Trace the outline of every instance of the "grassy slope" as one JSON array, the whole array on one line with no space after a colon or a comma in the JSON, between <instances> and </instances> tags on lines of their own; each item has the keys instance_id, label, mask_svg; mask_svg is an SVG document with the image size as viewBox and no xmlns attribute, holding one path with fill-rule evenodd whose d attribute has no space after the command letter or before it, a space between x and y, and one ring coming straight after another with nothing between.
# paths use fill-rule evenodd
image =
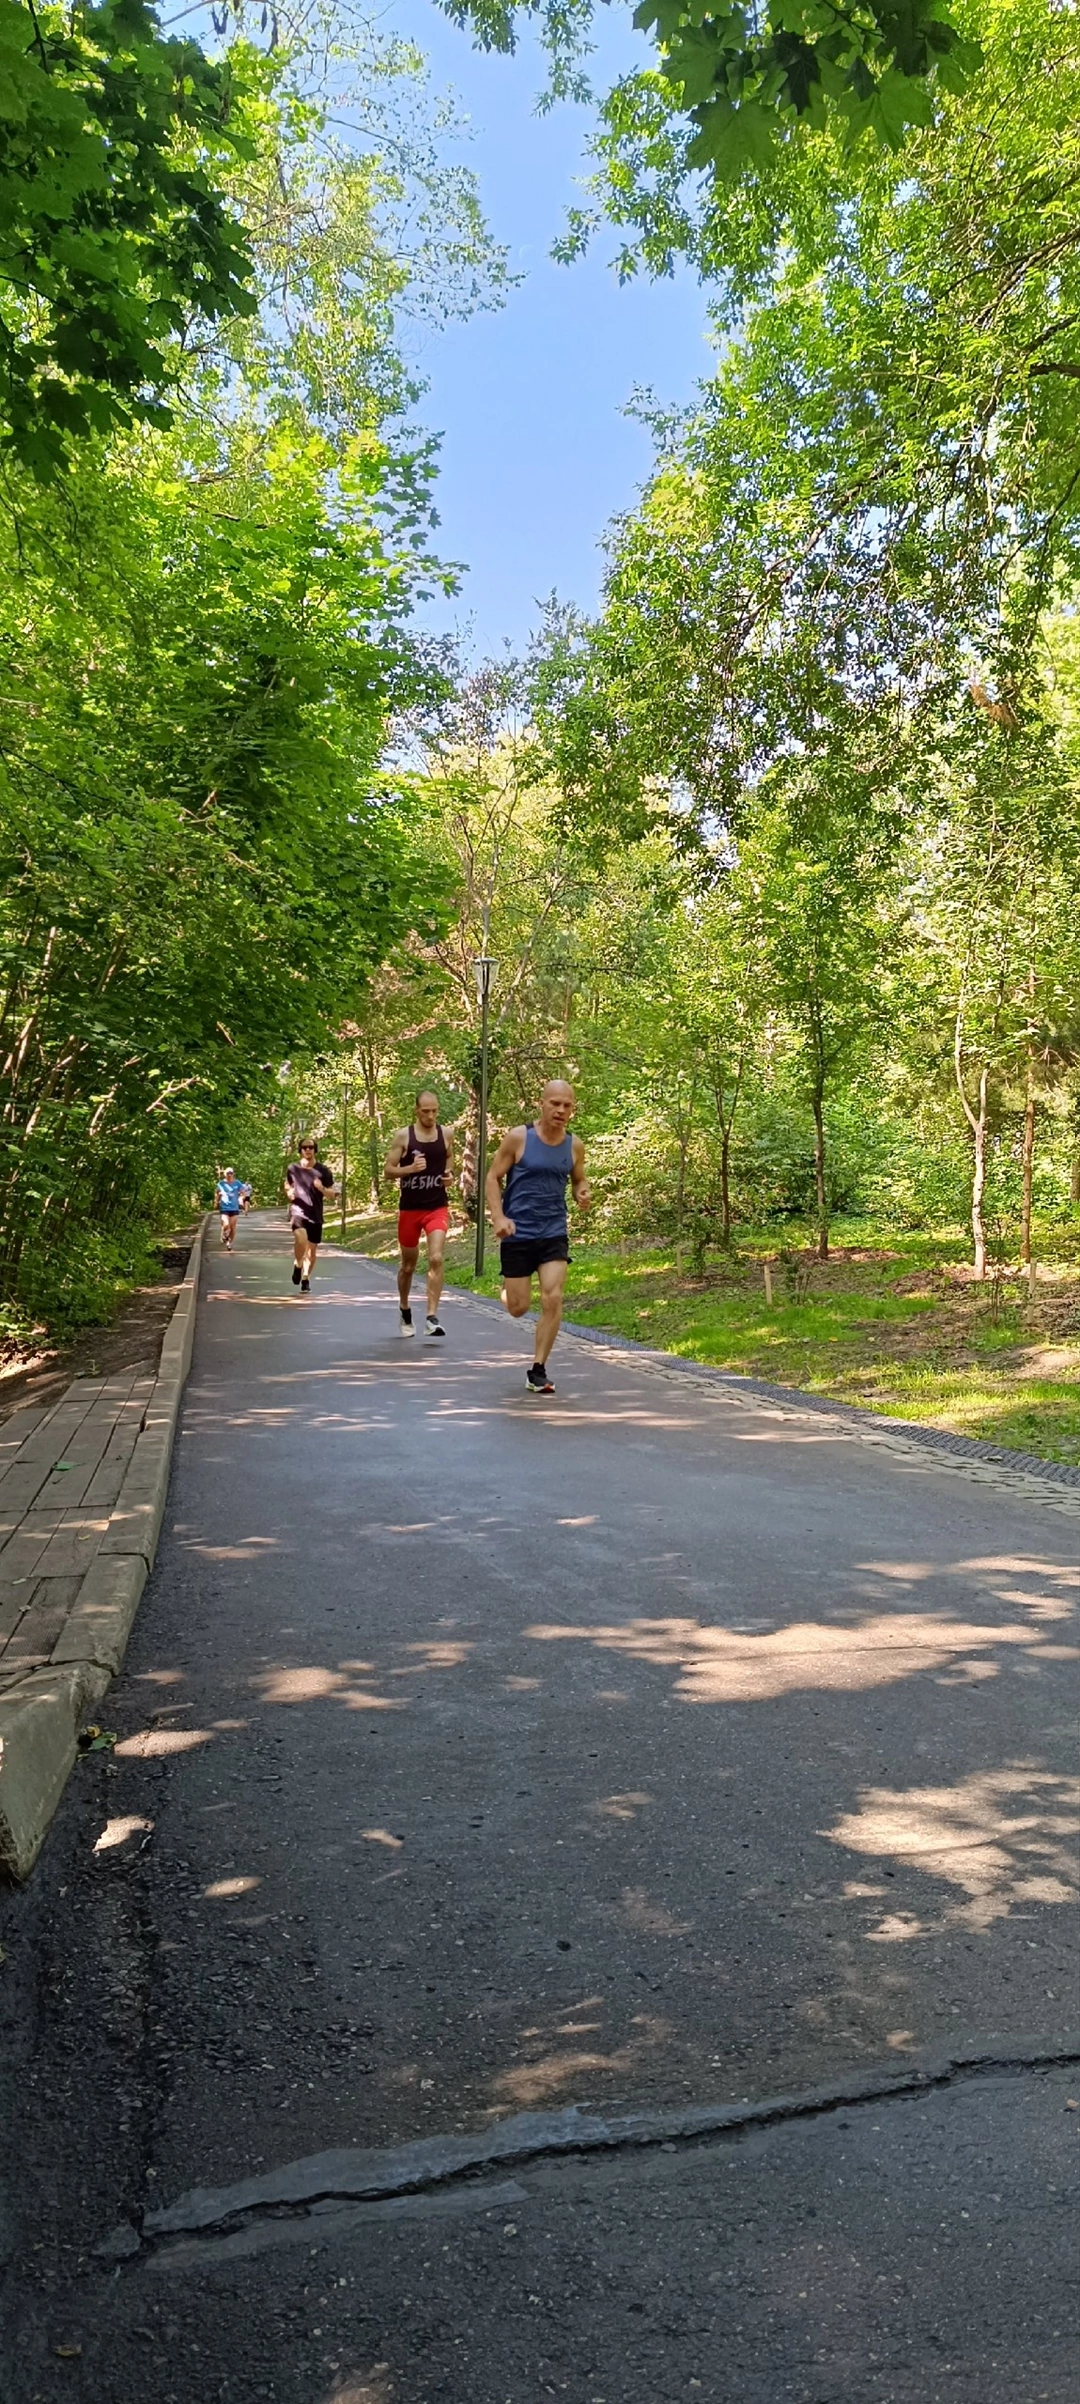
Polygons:
<instances>
[{"instance_id":1,"label":"grassy slope","mask_svg":"<svg viewBox=\"0 0 1080 2404\"><path fill-rule=\"evenodd\" d=\"M1058 1256L1045 1264L1033 1302L1017 1279L1004 1279L998 1298L972 1284L958 1235L887 1235L860 1222L837 1225L831 1262L812 1265L807 1298L794 1300L771 1231L742 1236L738 1258L695 1278L680 1267L672 1247L625 1251L577 1241L568 1294L568 1316L687 1357L1051 1458L1080 1464L1080 1271L1059 1237ZM381 1256L394 1257L393 1219L370 1219L352 1241ZM472 1235L454 1237L448 1250L448 1282L471 1285ZM765 1301L762 1260L773 1255L774 1303ZM499 1280L489 1258L480 1289L494 1294ZM797 1245L797 1230L783 1240Z\"/></svg>"}]
</instances>

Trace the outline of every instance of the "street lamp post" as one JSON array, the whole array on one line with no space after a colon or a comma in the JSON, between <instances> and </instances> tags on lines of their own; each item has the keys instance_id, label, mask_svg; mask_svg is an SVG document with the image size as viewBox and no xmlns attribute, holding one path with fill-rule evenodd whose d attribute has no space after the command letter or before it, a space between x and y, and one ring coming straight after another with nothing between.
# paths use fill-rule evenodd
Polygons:
<instances>
[{"instance_id":1,"label":"street lamp post","mask_svg":"<svg viewBox=\"0 0 1080 2404\"><path fill-rule=\"evenodd\" d=\"M473 960L473 971L481 1004L481 1048L479 1114L477 1154L477 1206L475 1260L475 1274L479 1277L484 1267L486 1223L485 1215L488 1085L489 1001L498 965L495 959L485 954Z\"/></svg>"}]
</instances>

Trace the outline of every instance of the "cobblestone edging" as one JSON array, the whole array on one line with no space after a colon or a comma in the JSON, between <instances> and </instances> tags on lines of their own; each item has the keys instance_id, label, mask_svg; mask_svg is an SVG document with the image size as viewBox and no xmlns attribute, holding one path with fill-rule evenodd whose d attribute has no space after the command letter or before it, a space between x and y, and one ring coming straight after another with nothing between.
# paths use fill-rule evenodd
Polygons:
<instances>
[{"instance_id":1,"label":"cobblestone edging","mask_svg":"<svg viewBox=\"0 0 1080 2404\"><path fill-rule=\"evenodd\" d=\"M781 1387L662 1351L611 1331L565 1320L559 1336L625 1357L627 1365L643 1369L673 1384L714 1392L741 1406L792 1419L813 1415L842 1434L888 1449L928 1468L947 1469L974 1482L992 1485L1021 1499L1040 1501L1067 1516L1080 1519L1080 1468L882 1414L798 1389ZM448 1290L484 1311L503 1314L500 1302L455 1286ZM365 1256L373 1267L386 1266L372 1256Z\"/></svg>"},{"instance_id":2,"label":"cobblestone edging","mask_svg":"<svg viewBox=\"0 0 1080 2404\"><path fill-rule=\"evenodd\" d=\"M869 1427L896 1434L917 1445L972 1461L995 1464L1080 1491L1080 1467L1052 1461L915 1422L909 1422L807 1391L776 1386L739 1373L714 1368L684 1357L662 1352L613 1332L566 1321L561 1332L592 1344L642 1357L653 1365L765 1401L822 1414L848 1425L861 1434Z\"/></svg>"},{"instance_id":3,"label":"cobblestone edging","mask_svg":"<svg viewBox=\"0 0 1080 2404\"><path fill-rule=\"evenodd\" d=\"M99 1700L121 1665L132 1623L156 1550L169 1480L174 1437L193 1341L205 1220L195 1239L162 1344L157 1378L76 1379L54 1405L15 1411L0 1435L0 1871L19 1880L31 1870L75 1760L78 1728L88 1706Z\"/></svg>"}]
</instances>

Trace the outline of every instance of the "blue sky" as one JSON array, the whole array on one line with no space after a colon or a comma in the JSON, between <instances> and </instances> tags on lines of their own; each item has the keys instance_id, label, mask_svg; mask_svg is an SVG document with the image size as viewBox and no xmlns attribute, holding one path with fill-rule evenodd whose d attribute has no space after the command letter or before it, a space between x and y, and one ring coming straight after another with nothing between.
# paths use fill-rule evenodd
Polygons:
<instances>
[{"instance_id":1,"label":"blue sky","mask_svg":"<svg viewBox=\"0 0 1080 2404\"><path fill-rule=\"evenodd\" d=\"M588 609L598 600L602 570L600 536L613 513L630 505L649 467L650 447L646 432L622 413L636 385L651 387L663 403L686 401L710 366L702 291L690 275L654 285L641 278L621 288L607 263L616 243L601 236L587 260L566 269L548 256L583 173L589 111L565 105L540 118L534 110L544 68L532 43L512 58L481 54L430 0L393 0L381 23L411 37L429 56L437 86L452 88L474 134L465 154L477 177L488 223L525 280L500 312L482 315L427 341L418 362L429 386L421 414L443 437L438 495L440 554L469 564L459 599L430 613L438 627L459 626L477 654L523 645L549 593ZM623 11L600 11L604 38L597 71L603 83L649 55Z\"/></svg>"}]
</instances>

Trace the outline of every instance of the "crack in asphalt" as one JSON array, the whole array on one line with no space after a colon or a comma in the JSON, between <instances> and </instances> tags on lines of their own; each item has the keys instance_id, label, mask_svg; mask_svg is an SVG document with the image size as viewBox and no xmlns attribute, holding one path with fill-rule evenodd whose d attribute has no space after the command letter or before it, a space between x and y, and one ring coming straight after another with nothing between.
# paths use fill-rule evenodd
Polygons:
<instances>
[{"instance_id":1,"label":"crack in asphalt","mask_svg":"<svg viewBox=\"0 0 1080 2404\"><path fill-rule=\"evenodd\" d=\"M664 2146L694 2146L713 2139L828 2115L849 2107L923 2094L978 2077L1080 2064L1080 2032L1054 2040L984 2039L962 2048L931 2052L895 2071L881 2067L798 2093L717 2106L698 2106L606 2116L571 2105L556 2112L518 2113L480 2132L416 2140L388 2149L332 2149L220 2189L193 2188L169 2206L143 2212L138 2223L123 2221L94 2249L99 2260L117 2263L143 2255L171 2237L209 2238L263 2216L300 2213L341 2202L378 2202L427 2195L478 2179L499 2167L528 2165L567 2156L644 2151Z\"/></svg>"}]
</instances>

